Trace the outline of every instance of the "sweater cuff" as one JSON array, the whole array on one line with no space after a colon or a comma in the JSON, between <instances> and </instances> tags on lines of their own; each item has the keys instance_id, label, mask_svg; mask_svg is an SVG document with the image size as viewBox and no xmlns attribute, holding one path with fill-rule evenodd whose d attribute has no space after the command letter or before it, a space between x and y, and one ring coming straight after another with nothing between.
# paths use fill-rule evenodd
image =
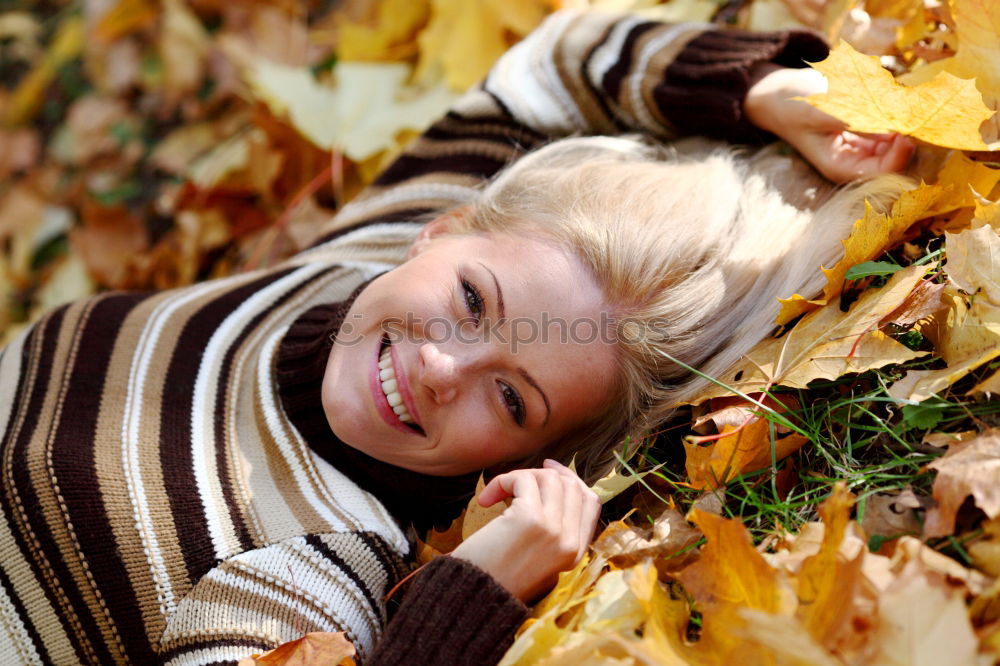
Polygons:
<instances>
[{"instance_id":1,"label":"sweater cuff","mask_svg":"<svg viewBox=\"0 0 1000 666\"><path fill-rule=\"evenodd\" d=\"M411 666L415 664L445 664L459 666L489 666L498 662L513 642L514 634L529 615L528 608L486 573L470 562L445 555L432 561L418 574L370 659L365 660L364 666Z\"/></svg>"},{"instance_id":2,"label":"sweater cuff","mask_svg":"<svg viewBox=\"0 0 1000 666\"><path fill-rule=\"evenodd\" d=\"M707 31L690 42L667 69L663 80L654 91L655 100L665 117L683 134L697 134L719 138L738 143L774 141L774 136L754 126L743 114L743 102L749 88L750 71L755 64L769 62L785 67L800 68L825 58L830 49L821 38L808 32L786 32L754 33L736 30Z\"/></svg>"}]
</instances>

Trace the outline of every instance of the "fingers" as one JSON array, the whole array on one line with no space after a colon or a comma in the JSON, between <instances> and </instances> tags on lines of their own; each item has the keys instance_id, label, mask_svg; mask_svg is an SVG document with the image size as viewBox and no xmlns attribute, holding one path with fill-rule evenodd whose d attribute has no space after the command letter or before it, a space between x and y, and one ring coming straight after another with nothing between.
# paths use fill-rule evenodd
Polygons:
<instances>
[{"instance_id":1,"label":"fingers","mask_svg":"<svg viewBox=\"0 0 1000 666\"><path fill-rule=\"evenodd\" d=\"M478 500L481 506L488 507L508 497L519 497L535 506L541 503L538 484L531 473L535 470L516 470L498 476L491 480L480 494Z\"/></svg>"}]
</instances>

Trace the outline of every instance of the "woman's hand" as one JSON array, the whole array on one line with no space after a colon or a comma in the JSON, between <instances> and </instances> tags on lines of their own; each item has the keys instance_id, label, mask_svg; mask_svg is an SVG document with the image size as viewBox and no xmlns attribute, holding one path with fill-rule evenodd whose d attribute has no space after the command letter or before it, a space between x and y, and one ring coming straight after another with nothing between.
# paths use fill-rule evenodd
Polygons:
<instances>
[{"instance_id":1,"label":"woman's hand","mask_svg":"<svg viewBox=\"0 0 1000 666\"><path fill-rule=\"evenodd\" d=\"M512 471L496 477L485 487L478 499L481 506L490 506L509 496L515 498L505 512L465 540L451 555L475 563L525 604L535 599L554 585L559 572L572 568L582 557L592 538L600 511L600 503L597 497L574 472L557 462L548 460L542 469L525 469Z\"/></svg>"},{"instance_id":2,"label":"woman's hand","mask_svg":"<svg viewBox=\"0 0 1000 666\"><path fill-rule=\"evenodd\" d=\"M790 69L764 63L751 72L751 87L744 102L744 109L750 121L762 129L772 132L789 143L823 175L836 183L902 170L906 165L915 149L911 140L898 134L866 135L847 131L844 123L806 103L792 98L826 92L827 82L821 73L812 69Z\"/></svg>"}]
</instances>

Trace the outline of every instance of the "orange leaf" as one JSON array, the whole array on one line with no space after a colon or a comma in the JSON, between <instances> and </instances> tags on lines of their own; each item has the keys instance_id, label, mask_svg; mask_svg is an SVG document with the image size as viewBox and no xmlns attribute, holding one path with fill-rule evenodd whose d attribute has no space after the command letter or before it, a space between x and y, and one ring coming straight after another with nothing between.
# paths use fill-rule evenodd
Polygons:
<instances>
[{"instance_id":1,"label":"orange leaf","mask_svg":"<svg viewBox=\"0 0 1000 666\"><path fill-rule=\"evenodd\" d=\"M828 649L834 648L840 635L850 630L853 617L854 590L862 581L863 549L850 559L844 557L841 547L850 518L850 510L855 498L842 483L838 483L830 497L821 505L819 512L825 526L823 540L819 552L805 560L796 579L800 608L799 616L807 630L822 645Z\"/></svg>"},{"instance_id":2,"label":"orange leaf","mask_svg":"<svg viewBox=\"0 0 1000 666\"><path fill-rule=\"evenodd\" d=\"M354 666L355 662L352 658L356 653L354 646L346 639L343 632L310 632L298 639L285 643L266 653L253 655L240 660L237 666L254 666L258 664L272 666Z\"/></svg>"},{"instance_id":3,"label":"orange leaf","mask_svg":"<svg viewBox=\"0 0 1000 666\"><path fill-rule=\"evenodd\" d=\"M687 458L685 465L692 489L714 489L740 475L763 469L772 464L772 423L756 414L751 404L738 399L713 400L713 405L720 404L730 405L712 413L723 435L712 446L701 446L691 441L683 442ZM784 434L775 426L774 435L774 460L778 461L801 448L808 440L798 433ZM739 423L732 422L734 417L740 419Z\"/></svg>"}]
</instances>

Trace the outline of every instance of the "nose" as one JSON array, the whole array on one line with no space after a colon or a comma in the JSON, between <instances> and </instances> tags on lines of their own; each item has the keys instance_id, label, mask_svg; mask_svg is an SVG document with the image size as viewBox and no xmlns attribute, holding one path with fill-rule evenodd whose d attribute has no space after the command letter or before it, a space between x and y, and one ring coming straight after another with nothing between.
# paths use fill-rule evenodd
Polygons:
<instances>
[{"instance_id":1,"label":"nose","mask_svg":"<svg viewBox=\"0 0 1000 666\"><path fill-rule=\"evenodd\" d=\"M458 363L454 355L442 350L435 343L423 343L419 349L420 367L421 372L420 380L437 404L446 404L454 399L457 394L458 380Z\"/></svg>"}]
</instances>

